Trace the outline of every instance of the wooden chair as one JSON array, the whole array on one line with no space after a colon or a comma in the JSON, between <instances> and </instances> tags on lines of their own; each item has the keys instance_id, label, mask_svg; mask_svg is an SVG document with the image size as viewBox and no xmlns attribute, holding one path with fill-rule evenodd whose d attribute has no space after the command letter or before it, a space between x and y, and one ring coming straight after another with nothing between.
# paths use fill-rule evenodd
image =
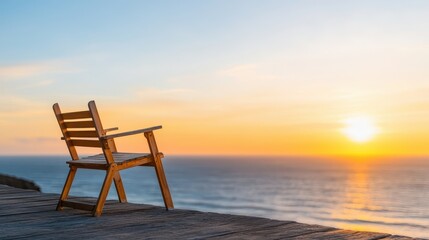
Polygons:
<instances>
[{"instance_id":1,"label":"wooden chair","mask_svg":"<svg viewBox=\"0 0 429 240\"><path fill-rule=\"evenodd\" d=\"M72 160L67 162L70 168L66 181L57 206L58 211L63 209L63 207L68 207L92 211L93 216L100 216L102 212L112 181L113 181L119 198L119 202L123 203L127 201L120 174L120 170L138 166L147 166L154 167L156 172L164 203L167 210L174 208L161 160L163 154L158 149L154 136L153 131L162 128L162 126L158 126L121 133L106 135L107 131L116 130L119 128L104 129L102 125L94 100L88 103L89 111L83 111L62 113L57 102L52 106L63 135L61 139L65 140L67 146ZM106 170L106 175L100 193L95 205L74 201L68 200L68 195L76 172L78 168L101 170ZM143 133L147 141L151 153L126 153L117 151L114 138L132 135ZM88 147L101 148L102 153L97 155L79 158L75 147Z\"/></svg>"}]
</instances>

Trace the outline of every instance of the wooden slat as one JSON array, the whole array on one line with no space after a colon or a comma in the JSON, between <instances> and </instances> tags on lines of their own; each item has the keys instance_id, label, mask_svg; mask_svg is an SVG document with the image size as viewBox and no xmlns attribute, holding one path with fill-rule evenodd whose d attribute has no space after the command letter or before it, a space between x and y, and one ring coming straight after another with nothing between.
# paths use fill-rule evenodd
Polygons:
<instances>
[{"instance_id":1,"label":"wooden slat","mask_svg":"<svg viewBox=\"0 0 429 240\"><path fill-rule=\"evenodd\" d=\"M68 200L63 200L62 199L61 204L64 207L68 207L78 209L84 210L91 211L93 210L95 206L93 205L88 204L74 201Z\"/></svg>"},{"instance_id":2,"label":"wooden slat","mask_svg":"<svg viewBox=\"0 0 429 240\"><path fill-rule=\"evenodd\" d=\"M102 147L100 141L96 140L70 140L73 146L90 147Z\"/></svg>"},{"instance_id":3,"label":"wooden slat","mask_svg":"<svg viewBox=\"0 0 429 240\"><path fill-rule=\"evenodd\" d=\"M93 121L78 121L74 122L65 122L63 123L66 129L67 128L93 128L95 127Z\"/></svg>"},{"instance_id":4,"label":"wooden slat","mask_svg":"<svg viewBox=\"0 0 429 240\"><path fill-rule=\"evenodd\" d=\"M137 166L154 166L154 161L152 158L148 157L147 158L143 158L134 160L121 162L122 163L118 164L118 169L121 170Z\"/></svg>"},{"instance_id":5,"label":"wooden slat","mask_svg":"<svg viewBox=\"0 0 429 240\"><path fill-rule=\"evenodd\" d=\"M98 135L96 131L68 131L67 134L70 137L98 137Z\"/></svg>"},{"instance_id":6,"label":"wooden slat","mask_svg":"<svg viewBox=\"0 0 429 240\"><path fill-rule=\"evenodd\" d=\"M91 118L91 115L89 111L77 111L79 112L74 112L62 113L62 115L63 119L67 120L72 119L76 119Z\"/></svg>"},{"instance_id":7,"label":"wooden slat","mask_svg":"<svg viewBox=\"0 0 429 240\"><path fill-rule=\"evenodd\" d=\"M102 170L107 170L109 166L106 161L102 162L81 162L77 160L74 161L68 162L70 166L74 166L74 167L87 169Z\"/></svg>"},{"instance_id":8,"label":"wooden slat","mask_svg":"<svg viewBox=\"0 0 429 240\"><path fill-rule=\"evenodd\" d=\"M137 153L139 154L131 153L112 153L119 170L129 168L135 166L153 166L154 160L151 154L143 153ZM74 160L66 162L71 165L69 166L74 166L79 168L98 169L107 169L108 165L103 153L92 156L86 157L79 160ZM160 156L163 154L159 154Z\"/></svg>"},{"instance_id":9,"label":"wooden slat","mask_svg":"<svg viewBox=\"0 0 429 240\"><path fill-rule=\"evenodd\" d=\"M114 158L117 163L119 162L136 159L143 158L151 157L151 154L149 153L131 153L121 152L117 152L112 154ZM84 161L82 160L89 161L95 160L98 161L105 160L105 158L104 154L98 154L96 155L85 157L79 160L80 161ZM160 153L160 157L163 157L162 153Z\"/></svg>"}]
</instances>

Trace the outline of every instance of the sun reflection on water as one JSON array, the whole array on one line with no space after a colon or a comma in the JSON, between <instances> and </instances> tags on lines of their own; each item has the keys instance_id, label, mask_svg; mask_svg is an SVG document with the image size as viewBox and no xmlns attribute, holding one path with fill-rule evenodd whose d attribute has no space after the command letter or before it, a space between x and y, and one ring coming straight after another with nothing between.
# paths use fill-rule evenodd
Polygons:
<instances>
[{"instance_id":1,"label":"sun reflection on water","mask_svg":"<svg viewBox=\"0 0 429 240\"><path fill-rule=\"evenodd\" d=\"M401 224L397 220L384 216L383 212L387 212L387 209L379 204L376 204L374 200L377 196L377 193L371 180L371 174L373 174L371 170L371 165L367 163L362 162L356 163L350 168L350 174L345 186L344 197L341 204L337 206L331 214L331 218L339 220L335 225L340 228L361 231L386 232L392 232L395 224ZM394 232L398 233L397 228Z\"/></svg>"}]
</instances>

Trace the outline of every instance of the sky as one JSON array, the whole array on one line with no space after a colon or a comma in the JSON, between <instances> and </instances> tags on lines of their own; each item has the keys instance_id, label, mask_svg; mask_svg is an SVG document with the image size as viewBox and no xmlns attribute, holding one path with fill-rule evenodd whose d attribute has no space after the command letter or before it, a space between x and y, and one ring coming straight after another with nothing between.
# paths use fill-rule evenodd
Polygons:
<instances>
[{"instance_id":1,"label":"sky","mask_svg":"<svg viewBox=\"0 0 429 240\"><path fill-rule=\"evenodd\" d=\"M164 129L155 132L159 147L165 154L264 155L353 155L420 156L428 154L429 128L429 0L394 1L301 0L297 1L235 1L46 1L2 0L0 4L0 87L0 155L68 154L51 106L58 101L63 111L85 110L89 100L95 100L105 127L119 127L120 132L162 124ZM344 133L345 123L364 117L378 130L367 142L356 142ZM118 140L119 150L138 151L145 146L142 135Z\"/></svg>"}]
</instances>

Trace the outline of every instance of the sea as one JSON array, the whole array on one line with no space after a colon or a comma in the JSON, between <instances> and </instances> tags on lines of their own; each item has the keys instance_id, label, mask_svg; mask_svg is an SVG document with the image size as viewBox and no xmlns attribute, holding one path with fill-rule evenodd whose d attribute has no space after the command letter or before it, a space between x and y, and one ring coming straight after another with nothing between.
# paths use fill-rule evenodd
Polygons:
<instances>
[{"instance_id":1,"label":"sea","mask_svg":"<svg viewBox=\"0 0 429 240\"><path fill-rule=\"evenodd\" d=\"M303 223L315 224L353 230L372 231L415 237L429 238L429 158L393 158L359 159L290 156L286 157L258 156L168 156L163 159L163 163L175 208L261 217L282 220L291 220ZM45 193L60 193L68 171L68 165L64 162L69 160L69 156L0 156L0 173L35 181ZM129 202L164 206L154 169L149 167L137 167L120 172L122 177ZM71 190L71 195L96 197L101 187L105 172L79 169ZM117 199L114 187L109 192L109 199Z\"/></svg>"}]
</instances>

